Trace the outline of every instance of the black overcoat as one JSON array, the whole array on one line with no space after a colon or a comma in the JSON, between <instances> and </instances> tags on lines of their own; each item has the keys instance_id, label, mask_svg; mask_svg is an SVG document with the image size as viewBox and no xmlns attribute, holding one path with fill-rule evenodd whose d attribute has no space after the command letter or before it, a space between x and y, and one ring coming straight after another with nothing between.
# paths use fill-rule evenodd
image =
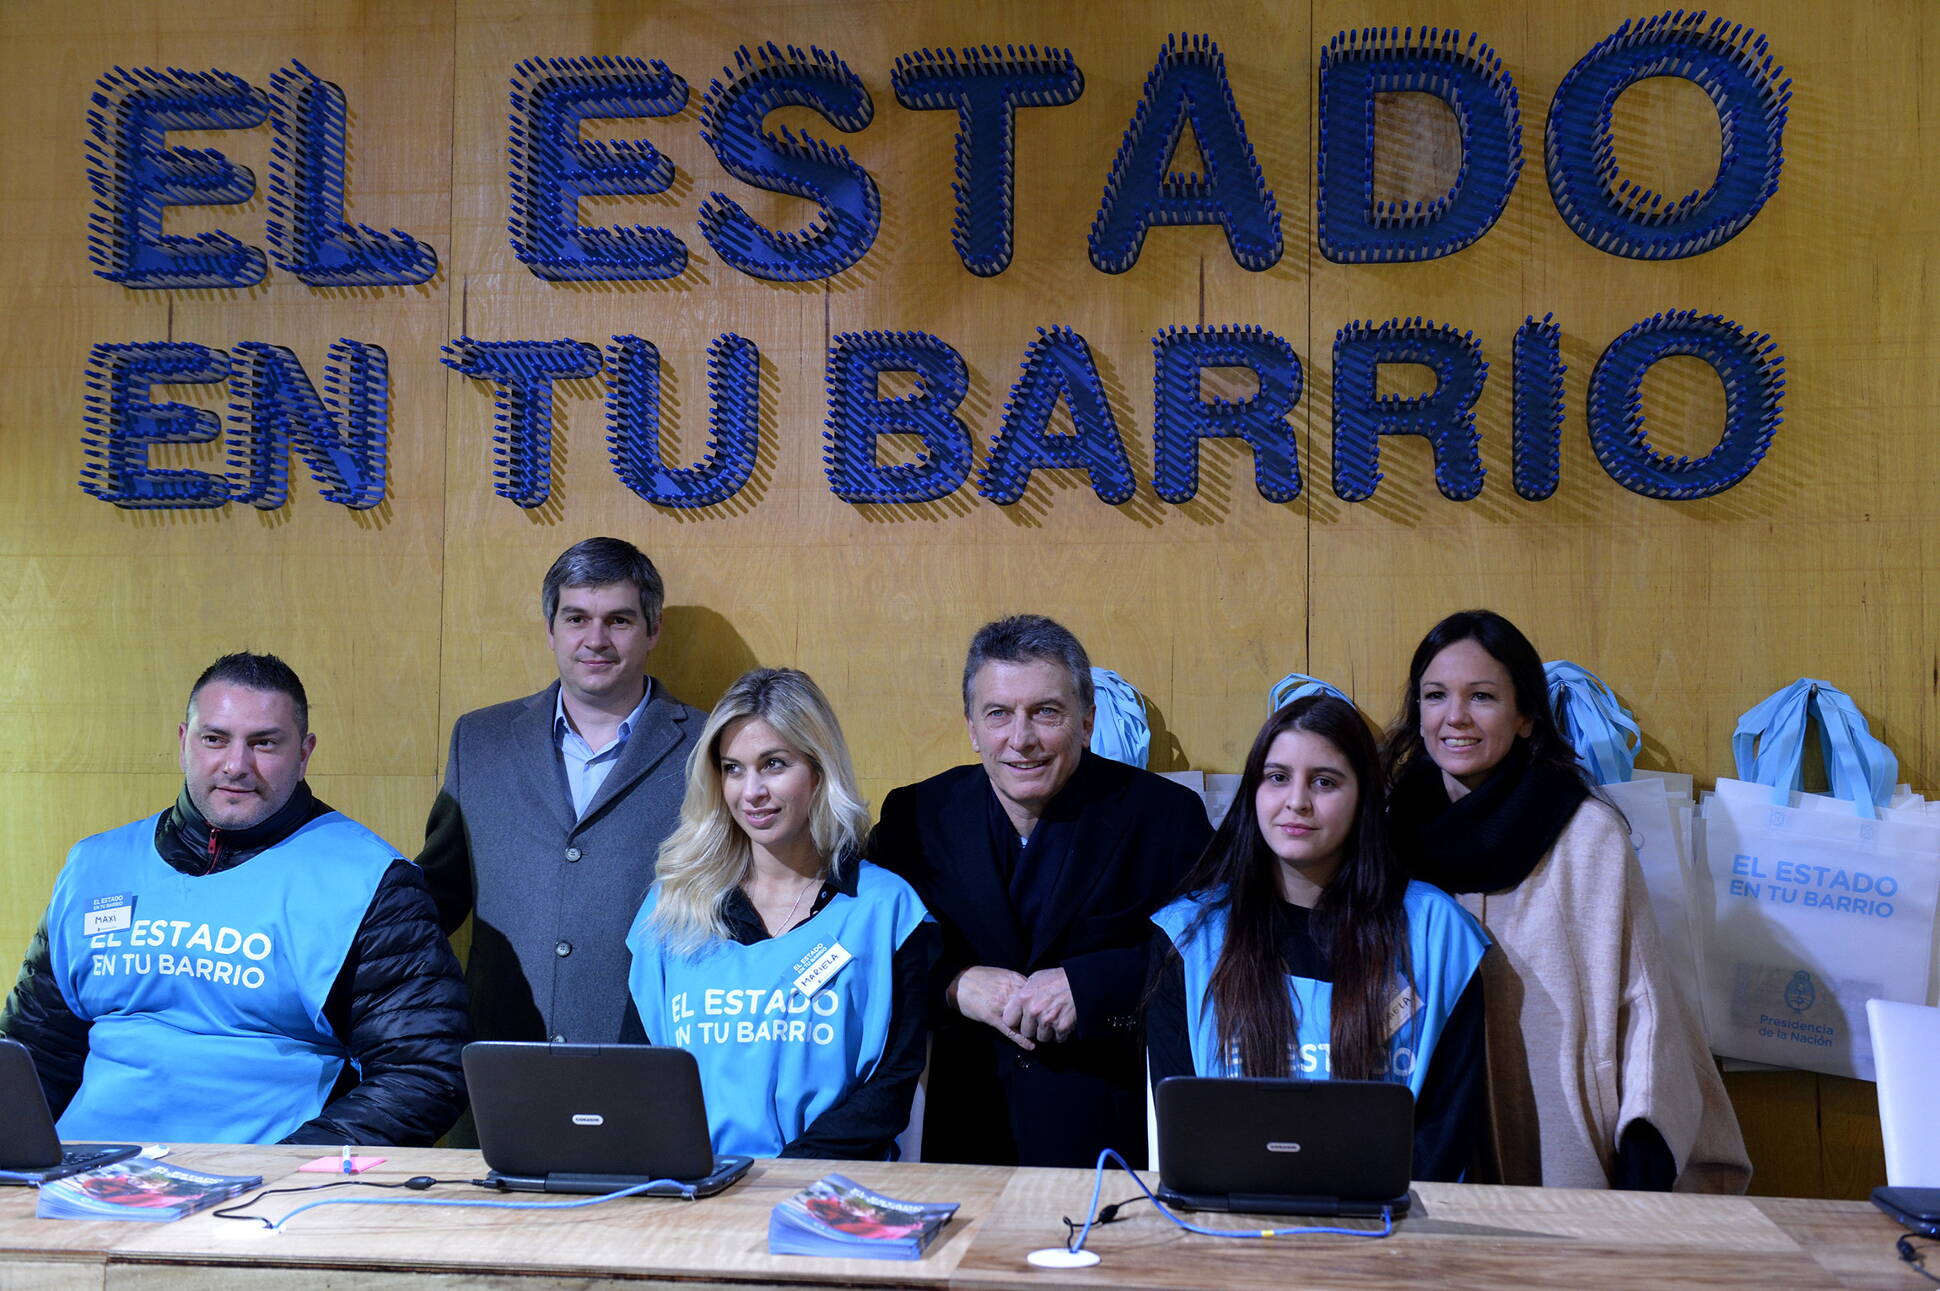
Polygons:
<instances>
[{"instance_id":1,"label":"black overcoat","mask_svg":"<svg viewBox=\"0 0 1940 1291\"><path fill-rule=\"evenodd\" d=\"M1073 777L1046 809L1045 819L1072 823L1070 854L1035 902L1040 916L1028 927L1020 917L989 829L993 792L981 765L959 767L888 794L868 851L871 859L908 879L941 925L944 946L937 976L939 989L964 968L979 965L1008 968L1024 974L1055 966L1066 969L1077 1008L1077 1028L1070 1040L1024 1052L996 1031L936 1002L922 1156L936 1161L1089 1167L1102 1147L1115 1147L1136 1165L1144 1163L1145 1126L1139 1017L1146 988L1150 914L1168 899L1210 838L1210 825L1197 795L1157 775L1085 752Z\"/></svg>"}]
</instances>

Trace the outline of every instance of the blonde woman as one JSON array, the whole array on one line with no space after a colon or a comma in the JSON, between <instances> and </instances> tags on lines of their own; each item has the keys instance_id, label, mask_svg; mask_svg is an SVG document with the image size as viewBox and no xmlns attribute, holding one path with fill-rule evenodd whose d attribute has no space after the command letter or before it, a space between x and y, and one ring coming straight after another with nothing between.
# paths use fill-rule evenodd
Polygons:
<instances>
[{"instance_id":1,"label":"blonde woman","mask_svg":"<svg viewBox=\"0 0 1940 1291\"><path fill-rule=\"evenodd\" d=\"M839 725L819 687L799 670L753 670L735 681L712 712L690 759L680 824L659 850L657 875L627 937L633 960L628 984L644 1039L687 1049L699 1062L715 1151L722 1154L885 1160L906 1123L926 1051L926 980L939 945L935 924L909 885L859 856L870 823Z\"/></svg>"}]
</instances>

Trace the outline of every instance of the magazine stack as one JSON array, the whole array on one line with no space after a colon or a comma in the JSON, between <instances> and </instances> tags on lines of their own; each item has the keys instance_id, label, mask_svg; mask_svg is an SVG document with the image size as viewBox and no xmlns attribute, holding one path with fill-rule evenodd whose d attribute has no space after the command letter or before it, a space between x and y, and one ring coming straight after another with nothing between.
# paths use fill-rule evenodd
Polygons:
<instances>
[{"instance_id":1,"label":"magazine stack","mask_svg":"<svg viewBox=\"0 0 1940 1291\"><path fill-rule=\"evenodd\" d=\"M41 1218L167 1222L226 1201L263 1185L261 1175L231 1176L205 1173L176 1168L145 1157L136 1157L41 1185L36 1214Z\"/></svg>"},{"instance_id":2,"label":"magazine stack","mask_svg":"<svg viewBox=\"0 0 1940 1291\"><path fill-rule=\"evenodd\" d=\"M769 1250L771 1254L902 1260L919 1258L958 1209L958 1203L925 1203L890 1198L871 1191L842 1176L827 1175L775 1206L771 1212Z\"/></svg>"}]
</instances>

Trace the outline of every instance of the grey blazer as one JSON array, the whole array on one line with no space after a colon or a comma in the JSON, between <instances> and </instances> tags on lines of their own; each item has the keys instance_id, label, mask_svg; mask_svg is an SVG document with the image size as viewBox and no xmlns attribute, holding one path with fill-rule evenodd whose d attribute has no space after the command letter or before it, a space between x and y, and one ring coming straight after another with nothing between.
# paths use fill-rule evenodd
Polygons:
<instances>
[{"instance_id":1,"label":"grey blazer","mask_svg":"<svg viewBox=\"0 0 1940 1291\"><path fill-rule=\"evenodd\" d=\"M553 730L558 682L538 694L464 714L454 725L444 783L427 823L425 848L418 858L448 934L475 912L467 976L476 1039L617 1042L628 999L626 934L652 880L658 847L677 822L688 756L704 724L704 715L653 683L651 701L585 816L575 821Z\"/></svg>"}]
</instances>

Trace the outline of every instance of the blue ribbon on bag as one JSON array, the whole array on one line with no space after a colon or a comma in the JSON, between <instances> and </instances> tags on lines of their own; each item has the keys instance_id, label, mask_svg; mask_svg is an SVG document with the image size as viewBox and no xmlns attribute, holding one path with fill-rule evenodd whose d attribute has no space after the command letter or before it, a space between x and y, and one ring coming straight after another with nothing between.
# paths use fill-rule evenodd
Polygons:
<instances>
[{"instance_id":1,"label":"blue ribbon on bag","mask_svg":"<svg viewBox=\"0 0 1940 1291\"><path fill-rule=\"evenodd\" d=\"M1853 803L1857 815L1873 818L1889 802L1897 781L1897 756L1870 731L1867 721L1847 694L1826 681L1802 678L1765 699L1741 715L1731 739L1738 779L1773 787L1773 802L1784 804L1800 787L1806 729L1815 723L1832 796Z\"/></svg>"},{"instance_id":2,"label":"blue ribbon on bag","mask_svg":"<svg viewBox=\"0 0 1940 1291\"><path fill-rule=\"evenodd\" d=\"M1549 702L1561 730L1570 741L1579 762L1597 785L1631 781L1642 742L1637 722L1606 684L1583 667L1565 659L1544 663Z\"/></svg>"},{"instance_id":3,"label":"blue ribbon on bag","mask_svg":"<svg viewBox=\"0 0 1940 1291\"><path fill-rule=\"evenodd\" d=\"M1095 720L1089 747L1093 753L1141 768L1148 766L1151 739L1144 698L1131 684L1113 670L1094 667L1090 670L1094 686Z\"/></svg>"},{"instance_id":4,"label":"blue ribbon on bag","mask_svg":"<svg viewBox=\"0 0 1940 1291\"><path fill-rule=\"evenodd\" d=\"M1325 694L1339 699L1351 705L1353 701L1343 692L1324 680L1305 674L1294 672L1286 675L1270 688L1268 710L1269 715L1297 699L1314 694Z\"/></svg>"}]
</instances>

